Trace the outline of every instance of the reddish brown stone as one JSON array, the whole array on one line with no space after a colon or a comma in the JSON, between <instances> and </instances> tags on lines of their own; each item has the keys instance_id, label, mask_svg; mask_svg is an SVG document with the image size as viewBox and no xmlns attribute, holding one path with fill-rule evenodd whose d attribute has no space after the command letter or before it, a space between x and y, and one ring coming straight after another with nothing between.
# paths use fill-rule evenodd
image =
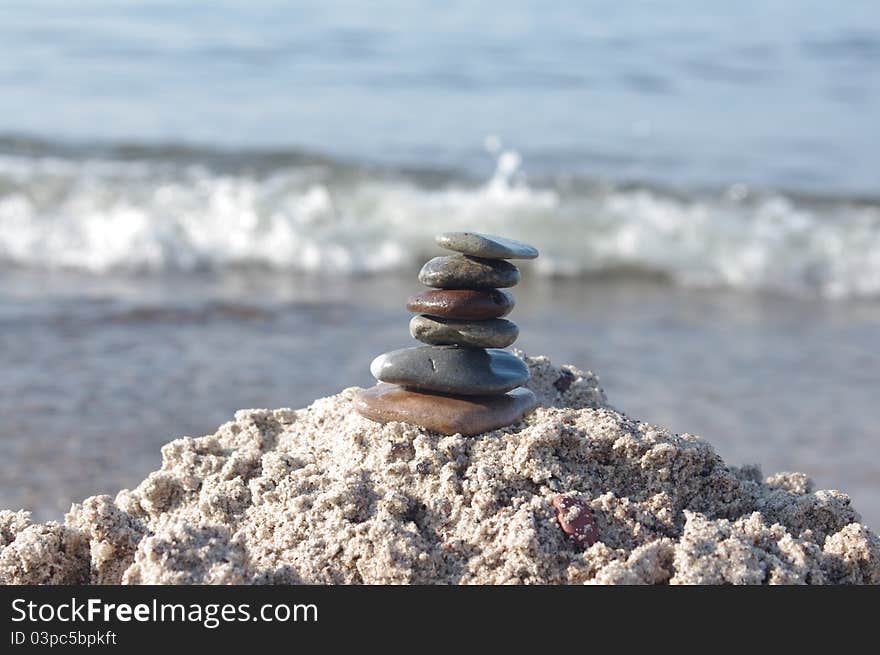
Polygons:
<instances>
[{"instance_id":1,"label":"reddish brown stone","mask_svg":"<svg viewBox=\"0 0 880 655\"><path fill-rule=\"evenodd\" d=\"M598 528L591 510L587 504L579 499L562 495L558 495L550 502L557 512L557 519L564 533L579 547L586 548L598 541Z\"/></svg>"},{"instance_id":2,"label":"reddish brown stone","mask_svg":"<svg viewBox=\"0 0 880 655\"><path fill-rule=\"evenodd\" d=\"M506 394L494 396L454 396L414 391L392 384L380 383L374 387L359 391L354 402L356 411L367 418L380 423L399 421L418 425L430 431L449 435L458 433L469 436L491 431L517 422L536 407L537 400L533 392L522 387Z\"/></svg>"},{"instance_id":3,"label":"reddish brown stone","mask_svg":"<svg viewBox=\"0 0 880 655\"><path fill-rule=\"evenodd\" d=\"M515 302L513 296L505 291L495 289L491 290L433 290L420 293L409 298L407 305L407 309L414 312L431 316L461 320L483 320L501 317L506 315L513 309Z\"/></svg>"}]
</instances>

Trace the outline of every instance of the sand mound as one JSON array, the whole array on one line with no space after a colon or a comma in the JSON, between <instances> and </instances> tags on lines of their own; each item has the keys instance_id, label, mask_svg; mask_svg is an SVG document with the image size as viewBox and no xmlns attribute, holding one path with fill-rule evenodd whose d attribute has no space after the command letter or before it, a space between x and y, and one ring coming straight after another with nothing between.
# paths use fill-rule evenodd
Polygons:
<instances>
[{"instance_id":1,"label":"sand mound","mask_svg":"<svg viewBox=\"0 0 880 655\"><path fill-rule=\"evenodd\" d=\"M757 467L728 468L705 441L635 421L609 407L595 377L541 358L526 358L542 406L523 423L477 437L437 436L404 424L377 425L352 412L353 387L301 410L243 410L211 436L173 440L162 449L163 466L133 490L123 490L114 498L98 495L72 507L63 523L30 524L27 512L0 512L0 581L7 583L725 583L880 583L880 539L861 524L846 495L836 491L814 491L805 475L785 472L762 480ZM583 551L562 532L550 500L564 493L590 505L598 527L599 541Z\"/></svg>"}]
</instances>

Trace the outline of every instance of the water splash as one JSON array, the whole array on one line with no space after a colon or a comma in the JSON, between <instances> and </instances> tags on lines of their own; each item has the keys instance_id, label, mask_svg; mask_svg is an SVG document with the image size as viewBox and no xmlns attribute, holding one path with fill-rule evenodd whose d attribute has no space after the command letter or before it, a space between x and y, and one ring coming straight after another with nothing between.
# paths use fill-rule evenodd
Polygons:
<instances>
[{"instance_id":1,"label":"water splash","mask_svg":"<svg viewBox=\"0 0 880 655\"><path fill-rule=\"evenodd\" d=\"M362 170L353 175L350 167L322 159L286 163L265 169L244 166L230 170L204 162L157 158L131 159L38 155L0 155L0 262L23 267L75 269L101 274L122 270L155 271L255 266L283 270L356 274L413 267L434 250L430 236L444 230L473 229L504 234L538 244L543 254L533 265L537 274L571 276L627 270L658 274L680 284L814 293L833 298L880 295L880 206L848 199L807 201L776 193L757 193L737 184L720 193L683 196L645 187L628 188L567 180L532 182L524 175L521 156L492 137L485 144L495 161L494 173L481 184L453 178L438 188L421 184L417 176Z\"/></svg>"}]
</instances>

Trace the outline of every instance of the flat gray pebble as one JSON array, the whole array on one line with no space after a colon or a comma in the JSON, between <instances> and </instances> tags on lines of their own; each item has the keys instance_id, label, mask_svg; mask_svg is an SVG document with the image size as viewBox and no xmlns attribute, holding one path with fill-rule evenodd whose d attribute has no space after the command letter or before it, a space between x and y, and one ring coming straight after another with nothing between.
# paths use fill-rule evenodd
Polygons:
<instances>
[{"instance_id":1,"label":"flat gray pebble","mask_svg":"<svg viewBox=\"0 0 880 655\"><path fill-rule=\"evenodd\" d=\"M512 287L520 281L520 273L516 266L504 260L482 259L459 254L457 255L435 257L427 262L422 268L418 277L419 281L426 286L445 289L483 289Z\"/></svg>"},{"instance_id":2,"label":"flat gray pebble","mask_svg":"<svg viewBox=\"0 0 880 655\"><path fill-rule=\"evenodd\" d=\"M370 368L371 372L378 380L414 389L464 395L484 395L501 394L527 383L530 373L524 362L507 351L496 349L463 348L455 346L421 346L392 351L381 355L374 359Z\"/></svg>"},{"instance_id":3,"label":"flat gray pebble","mask_svg":"<svg viewBox=\"0 0 880 655\"><path fill-rule=\"evenodd\" d=\"M538 257L538 250L533 246L516 240L498 236L475 232L447 232L437 236L435 240L438 245L446 249L472 256L494 259L533 259Z\"/></svg>"},{"instance_id":4,"label":"flat gray pebble","mask_svg":"<svg viewBox=\"0 0 880 655\"><path fill-rule=\"evenodd\" d=\"M471 321L448 319L423 315L417 315L410 320L410 333L413 338L431 345L457 345L481 348L505 348L515 342L520 331L514 322L502 319Z\"/></svg>"}]
</instances>

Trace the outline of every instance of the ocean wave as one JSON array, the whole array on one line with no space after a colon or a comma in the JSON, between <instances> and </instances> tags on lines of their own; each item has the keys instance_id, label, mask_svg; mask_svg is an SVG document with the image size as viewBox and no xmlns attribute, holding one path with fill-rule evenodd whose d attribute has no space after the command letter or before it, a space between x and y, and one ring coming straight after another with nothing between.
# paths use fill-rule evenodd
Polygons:
<instances>
[{"instance_id":1,"label":"ocean wave","mask_svg":"<svg viewBox=\"0 0 880 655\"><path fill-rule=\"evenodd\" d=\"M123 271L181 271L246 267L353 275L414 267L435 251L430 238L439 231L468 229L508 235L539 245L542 255L530 269L547 276L575 276L627 270L658 274L678 284L818 294L832 298L880 296L880 202L855 199L808 199L734 185L719 192L683 194L637 185L617 185L564 177L532 181L525 176L519 154L489 141L496 164L494 174L480 182L461 176L397 172L339 163L324 157L271 155L250 166L246 157L208 156L201 151L152 151L137 149L86 154L7 147L0 157L0 263L23 267L81 270L101 274Z\"/></svg>"}]
</instances>

